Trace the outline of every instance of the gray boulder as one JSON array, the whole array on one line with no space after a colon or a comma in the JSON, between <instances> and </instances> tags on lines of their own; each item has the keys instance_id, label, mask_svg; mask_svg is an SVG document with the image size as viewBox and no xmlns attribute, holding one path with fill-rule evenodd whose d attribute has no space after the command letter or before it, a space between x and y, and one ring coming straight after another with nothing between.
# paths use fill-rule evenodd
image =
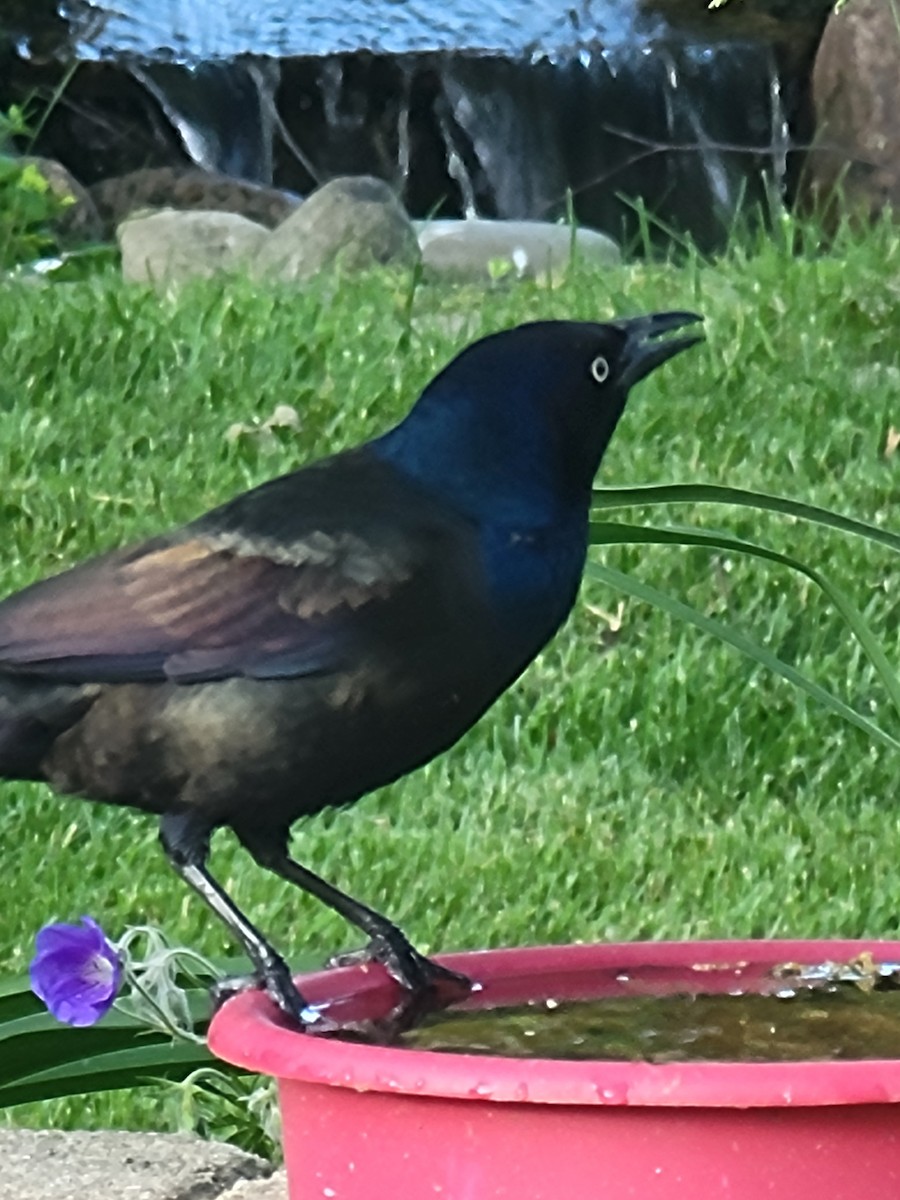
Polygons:
<instances>
[{"instance_id":1,"label":"gray boulder","mask_svg":"<svg viewBox=\"0 0 900 1200\"><path fill-rule=\"evenodd\" d=\"M820 212L834 222L843 210L863 219L875 218L887 205L900 209L900 127L897 116L900 99L900 37L894 0L856 0L831 15L817 53L812 83L817 128L814 148L808 156L801 185L801 202L806 209Z\"/></svg>"},{"instance_id":2,"label":"gray boulder","mask_svg":"<svg viewBox=\"0 0 900 1200\"><path fill-rule=\"evenodd\" d=\"M100 240L103 234L103 226L98 212L88 192L62 164L52 159L36 156L27 156L19 160L22 165L32 164L45 179L53 196L67 204L53 221L54 232L63 243L96 240Z\"/></svg>"},{"instance_id":3,"label":"gray boulder","mask_svg":"<svg viewBox=\"0 0 900 1200\"><path fill-rule=\"evenodd\" d=\"M274 227L299 205L301 199L279 189L259 185L225 175L196 168L157 167L140 169L121 176L107 178L89 186L85 194L96 209L106 237L111 237L117 225L135 212L147 210L173 209L180 211L220 211L236 213L268 228Z\"/></svg>"},{"instance_id":4,"label":"gray boulder","mask_svg":"<svg viewBox=\"0 0 900 1200\"><path fill-rule=\"evenodd\" d=\"M224 212L179 212L167 210L131 217L118 227L117 236L121 251L123 277L130 282L158 284L239 271L256 256L269 234L265 228L237 214Z\"/></svg>"},{"instance_id":5,"label":"gray boulder","mask_svg":"<svg viewBox=\"0 0 900 1200\"><path fill-rule=\"evenodd\" d=\"M399 201L385 182L372 177L337 177L317 190L270 234L253 265L253 274L262 279L303 280L332 265L347 271L363 269L379 264L414 265L419 259L419 248L413 225Z\"/></svg>"}]
</instances>

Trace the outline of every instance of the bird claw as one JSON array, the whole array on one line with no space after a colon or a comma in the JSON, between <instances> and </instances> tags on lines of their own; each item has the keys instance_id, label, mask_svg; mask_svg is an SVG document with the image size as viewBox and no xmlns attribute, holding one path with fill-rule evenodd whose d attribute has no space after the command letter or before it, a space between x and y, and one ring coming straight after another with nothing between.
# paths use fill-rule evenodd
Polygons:
<instances>
[{"instance_id":1,"label":"bird claw","mask_svg":"<svg viewBox=\"0 0 900 1200\"><path fill-rule=\"evenodd\" d=\"M251 989L265 990L268 996L287 1017L303 1032L319 1034L336 1032L341 1027L326 1016L321 1009L306 1002L294 984L286 965L281 970L277 966L265 974L257 973L246 976L227 977L217 981L209 988L214 1013L229 999Z\"/></svg>"},{"instance_id":2,"label":"bird claw","mask_svg":"<svg viewBox=\"0 0 900 1200\"><path fill-rule=\"evenodd\" d=\"M445 1002L452 1003L470 994L477 986L466 976L442 965L418 952L402 934L392 939L376 933L365 947L331 956L326 964L329 968L358 965L376 962L382 965L393 979L406 991L414 995L449 990L454 993Z\"/></svg>"},{"instance_id":3,"label":"bird claw","mask_svg":"<svg viewBox=\"0 0 900 1200\"><path fill-rule=\"evenodd\" d=\"M324 1009L308 1003L295 985L287 964L278 957L250 976L224 978L210 988L214 1011L232 997L252 988L263 989L286 1017L302 1032L316 1035L338 1033L363 1036L370 1040L389 1043L404 1031L414 1026L423 1016L464 999L479 986L465 976L449 969L419 953L399 931L392 935L375 934L365 948L333 956L327 966L345 966L373 962L379 962L402 988L403 993L388 1015L374 1022L339 1022L329 1017Z\"/></svg>"},{"instance_id":4,"label":"bird claw","mask_svg":"<svg viewBox=\"0 0 900 1200\"><path fill-rule=\"evenodd\" d=\"M257 974L245 976L229 976L217 980L210 986L209 991L213 1013L217 1012L228 1000L246 991L259 988L263 986L261 979Z\"/></svg>"},{"instance_id":5,"label":"bird claw","mask_svg":"<svg viewBox=\"0 0 900 1200\"><path fill-rule=\"evenodd\" d=\"M374 960L368 946L351 950L339 952L331 955L326 959L324 965L326 969L333 969L368 964Z\"/></svg>"}]
</instances>

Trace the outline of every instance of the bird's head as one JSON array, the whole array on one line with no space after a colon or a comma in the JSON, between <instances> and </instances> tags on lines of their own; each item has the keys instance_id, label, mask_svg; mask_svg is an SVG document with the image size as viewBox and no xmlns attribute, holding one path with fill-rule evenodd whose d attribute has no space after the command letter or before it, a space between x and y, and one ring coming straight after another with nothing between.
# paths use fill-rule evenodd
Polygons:
<instances>
[{"instance_id":1,"label":"bird's head","mask_svg":"<svg viewBox=\"0 0 900 1200\"><path fill-rule=\"evenodd\" d=\"M586 501L598 466L624 408L629 389L670 358L702 340L696 333L678 337L666 336L703 319L689 312L667 312L607 322L544 321L521 325L486 337L465 348L428 386L404 422L380 441L394 461L448 494L449 487L468 508L507 502L535 507L557 500L564 505Z\"/></svg>"}]
</instances>

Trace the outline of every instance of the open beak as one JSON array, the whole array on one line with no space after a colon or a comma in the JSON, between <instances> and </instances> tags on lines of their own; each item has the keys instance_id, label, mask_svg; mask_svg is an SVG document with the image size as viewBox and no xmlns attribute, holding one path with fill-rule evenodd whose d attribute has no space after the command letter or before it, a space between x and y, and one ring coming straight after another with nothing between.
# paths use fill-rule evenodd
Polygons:
<instances>
[{"instance_id":1,"label":"open beak","mask_svg":"<svg viewBox=\"0 0 900 1200\"><path fill-rule=\"evenodd\" d=\"M688 312L662 312L614 323L626 334L626 343L622 359L621 386L627 390L647 375L662 363L703 340L702 333L659 341L664 335L702 321L702 316Z\"/></svg>"}]
</instances>

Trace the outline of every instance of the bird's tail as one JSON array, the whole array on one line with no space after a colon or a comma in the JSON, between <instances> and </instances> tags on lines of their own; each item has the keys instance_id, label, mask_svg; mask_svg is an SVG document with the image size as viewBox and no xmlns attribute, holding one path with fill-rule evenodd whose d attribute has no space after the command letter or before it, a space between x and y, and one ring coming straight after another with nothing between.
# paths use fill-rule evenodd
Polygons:
<instances>
[{"instance_id":1,"label":"bird's tail","mask_svg":"<svg viewBox=\"0 0 900 1200\"><path fill-rule=\"evenodd\" d=\"M0 675L0 776L11 779L44 779L42 764L56 737L78 719L93 702L93 689L80 686L51 683L47 681Z\"/></svg>"}]
</instances>

